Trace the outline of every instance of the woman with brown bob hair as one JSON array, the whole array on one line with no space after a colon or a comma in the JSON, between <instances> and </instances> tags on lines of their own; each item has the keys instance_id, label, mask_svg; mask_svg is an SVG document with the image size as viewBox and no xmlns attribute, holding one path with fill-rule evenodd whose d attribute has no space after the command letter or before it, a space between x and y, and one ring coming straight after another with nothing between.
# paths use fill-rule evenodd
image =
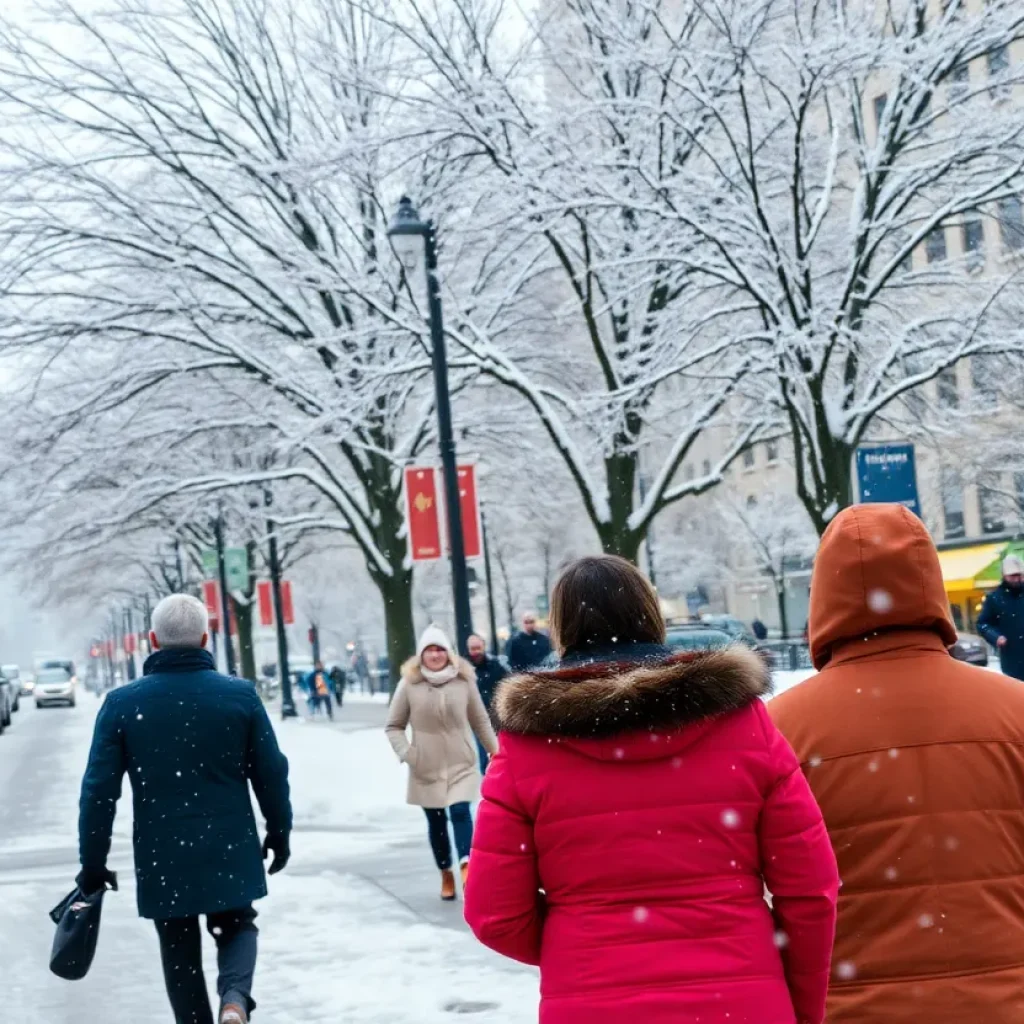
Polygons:
<instances>
[{"instance_id":1,"label":"woman with brown bob hair","mask_svg":"<svg viewBox=\"0 0 1024 1024\"><path fill-rule=\"evenodd\" d=\"M822 818L791 749L771 723L760 698L770 690L769 673L757 655L743 647L679 655L665 646L665 624L654 588L630 562L611 556L583 558L565 569L552 594L551 626L562 661L557 670L524 673L503 684L496 699L501 748L485 779L466 898L466 918L481 941L499 953L540 967L542 1024L678 1024L687 1020L763 1024L822 1024L839 886L836 865ZM766 885L774 897L771 909L763 898Z\"/></svg>"}]
</instances>

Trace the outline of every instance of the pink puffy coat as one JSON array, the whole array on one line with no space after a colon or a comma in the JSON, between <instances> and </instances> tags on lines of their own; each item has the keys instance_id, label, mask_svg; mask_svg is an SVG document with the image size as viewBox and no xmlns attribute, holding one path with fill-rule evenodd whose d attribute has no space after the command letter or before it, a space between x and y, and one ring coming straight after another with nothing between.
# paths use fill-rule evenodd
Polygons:
<instances>
[{"instance_id":1,"label":"pink puffy coat","mask_svg":"<svg viewBox=\"0 0 1024 1024\"><path fill-rule=\"evenodd\" d=\"M652 649L657 660L581 662L554 672L521 675L503 685L497 700L501 750L486 774L472 856L465 917L481 941L501 954L541 968L541 1024L822 1024L839 889L836 863L822 818L790 747L772 724L759 698L771 684L760 658L743 648L674 657L662 647Z\"/></svg>"}]
</instances>

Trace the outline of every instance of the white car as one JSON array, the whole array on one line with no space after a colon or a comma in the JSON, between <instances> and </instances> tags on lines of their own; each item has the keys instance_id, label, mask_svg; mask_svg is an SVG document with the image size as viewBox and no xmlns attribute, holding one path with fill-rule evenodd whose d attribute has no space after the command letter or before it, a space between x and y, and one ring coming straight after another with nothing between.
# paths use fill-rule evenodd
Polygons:
<instances>
[{"instance_id":1,"label":"white car","mask_svg":"<svg viewBox=\"0 0 1024 1024\"><path fill-rule=\"evenodd\" d=\"M37 672L34 693L35 704L37 708L52 704L63 704L74 707L76 703L77 678L61 668L45 668Z\"/></svg>"}]
</instances>

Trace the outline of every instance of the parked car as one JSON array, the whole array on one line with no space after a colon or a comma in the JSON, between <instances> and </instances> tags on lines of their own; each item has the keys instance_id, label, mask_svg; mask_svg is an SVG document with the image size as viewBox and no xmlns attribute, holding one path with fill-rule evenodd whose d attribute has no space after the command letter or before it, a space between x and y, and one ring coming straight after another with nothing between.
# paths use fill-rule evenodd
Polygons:
<instances>
[{"instance_id":1,"label":"parked car","mask_svg":"<svg viewBox=\"0 0 1024 1024\"><path fill-rule=\"evenodd\" d=\"M69 673L65 668L42 668L37 674L34 694L35 706L39 708L53 704L62 704L72 707L76 705L76 695L77 681L74 675Z\"/></svg>"},{"instance_id":2,"label":"parked car","mask_svg":"<svg viewBox=\"0 0 1024 1024\"><path fill-rule=\"evenodd\" d=\"M12 715L15 708L15 696L16 688L12 681L0 673L0 734L12 723Z\"/></svg>"},{"instance_id":3,"label":"parked car","mask_svg":"<svg viewBox=\"0 0 1024 1024\"><path fill-rule=\"evenodd\" d=\"M726 632L734 642L741 643L757 652L770 668L776 667L777 658L775 650L767 644L757 640L748 626L741 620L733 616L718 614L704 615L701 621L705 624Z\"/></svg>"},{"instance_id":4,"label":"parked car","mask_svg":"<svg viewBox=\"0 0 1024 1024\"><path fill-rule=\"evenodd\" d=\"M670 625L667 630L666 644L675 650L682 651L702 651L722 649L735 642L733 637L726 631L701 622Z\"/></svg>"},{"instance_id":5,"label":"parked car","mask_svg":"<svg viewBox=\"0 0 1024 1024\"><path fill-rule=\"evenodd\" d=\"M20 675L20 696L30 697L33 695L35 686L35 677L30 673L22 672Z\"/></svg>"},{"instance_id":6,"label":"parked car","mask_svg":"<svg viewBox=\"0 0 1024 1024\"><path fill-rule=\"evenodd\" d=\"M951 655L956 659L976 666L987 667L989 660L989 653L987 645L981 637L966 633L959 633L957 642L950 650Z\"/></svg>"},{"instance_id":7,"label":"parked car","mask_svg":"<svg viewBox=\"0 0 1024 1024\"><path fill-rule=\"evenodd\" d=\"M13 699L12 711L17 712L20 707L20 696L22 695L19 665L14 664L0 666L0 673L10 682Z\"/></svg>"}]
</instances>

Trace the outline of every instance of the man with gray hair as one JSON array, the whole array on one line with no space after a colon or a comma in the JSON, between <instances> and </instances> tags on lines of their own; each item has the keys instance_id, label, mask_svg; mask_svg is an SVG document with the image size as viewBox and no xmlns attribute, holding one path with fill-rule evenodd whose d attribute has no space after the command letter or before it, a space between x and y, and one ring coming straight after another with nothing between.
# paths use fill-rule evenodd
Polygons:
<instances>
[{"instance_id":1,"label":"man with gray hair","mask_svg":"<svg viewBox=\"0 0 1024 1024\"><path fill-rule=\"evenodd\" d=\"M220 676L206 647L208 624L206 607L192 596L178 594L162 599L152 614L151 648L142 679L109 693L99 713L81 793L79 827L81 870L76 883L85 895L117 883L106 865L123 775L128 773L134 798L134 848L139 916L155 920L167 989L177 1024L214 1024L202 967L200 914L218 946L220 1024L246 1024L255 1006L251 994L257 949L254 902L267 894L263 860L273 852L270 875L282 870L290 857L289 838L292 823L287 761L280 750L267 714L251 682ZM266 822L267 834L261 847L249 792L250 783Z\"/></svg>"}]
</instances>

